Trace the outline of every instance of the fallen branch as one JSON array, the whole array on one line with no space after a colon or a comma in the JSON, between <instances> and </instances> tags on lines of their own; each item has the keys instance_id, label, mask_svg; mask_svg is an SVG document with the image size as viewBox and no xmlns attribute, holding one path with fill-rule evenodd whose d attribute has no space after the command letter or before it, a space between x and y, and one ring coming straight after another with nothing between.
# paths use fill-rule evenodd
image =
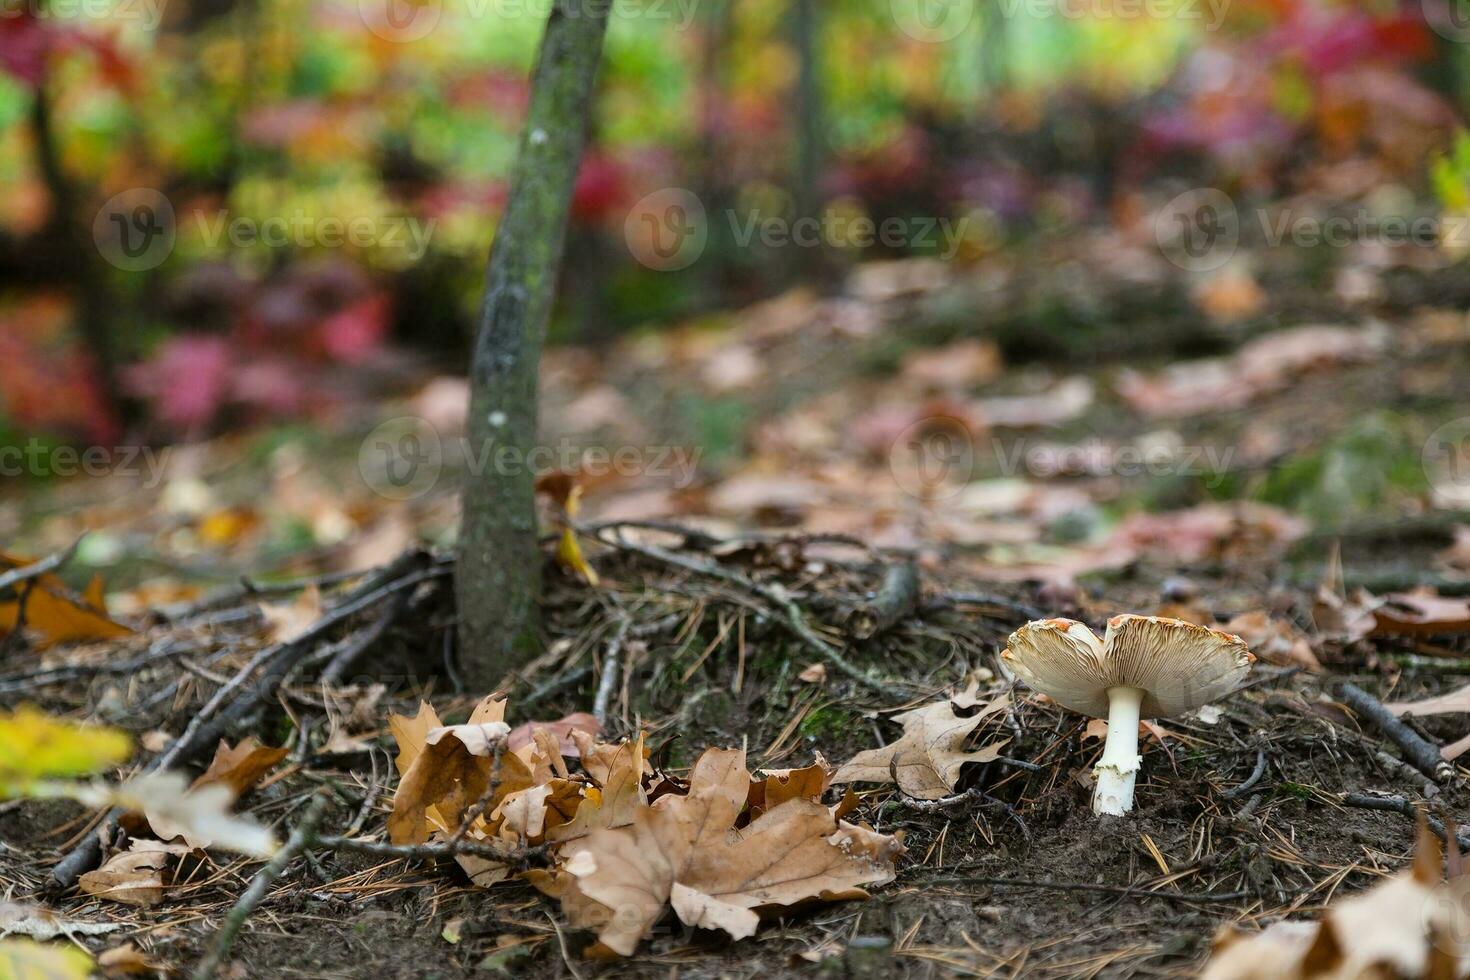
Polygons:
<instances>
[{"instance_id":1,"label":"fallen branch","mask_svg":"<svg viewBox=\"0 0 1470 980\"><path fill-rule=\"evenodd\" d=\"M851 627L855 637L866 640L883 633L914 612L920 599L920 578L915 564L905 563L890 566L885 574L881 587L871 602L855 610L851 616Z\"/></svg>"},{"instance_id":2,"label":"fallen branch","mask_svg":"<svg viewBox=\"0 0 1470 980\"><path fill-rule=\"evenodd\" d=\"M1422 814L1433 833L1442 840L1448 840L1446 825L1439 820L1400 796L1383 796L1355 793L1344 793L1339 796L1339 802L1346 806L1363 809L1397 813L1415 821ZM1461 849L1470 849L1470 834L1456 833L1456 840Z\"/></svg>"},{"instance_id":3,"label":"fallen branch","mask_svg":"<svg viewBox=\"0 0 1470 980\"><path fill-rule=\"evenodd\" d=\"M212 980L228 955L244 923L265 898L270 887L295 857L311 843L331 797L331 789L323 788L316 793L303 817L284 844L264 867L254 876L246 890L227 914L212 944L209 952L193 973L194 980Z\"/></svg>"},{"instance_id":4,"label":"fallen branch","mask_svg":"<svg viewBox=\"0 0 1470 980\"><path fill-rule=\"evenodd\" d=\"M1243 782L1229 790L1222 792L1221 796L1225 799L1233 799L1245 794L1255 787L1265 773L1267 758L1264 749L1258 748L1256 761L1253 771Z\"/></svg>"},{"instance_id":5,"label":"fallen branch","mask_svg":"<svg viewBox=\"0 0 1470 980\"><path fill-rule=\"evenodd\" d=\"M606 728L606 717L609 704L619 671L620 655L630 628L630 619L625 613L621 617L615 634L609 643L607 651L603 659L602 671L594 701L592 713L601 727Z\"/></svg>"},{"instance_id":6,"label":"fallen branch","mask_svg":"<svg viewBox=\"0 0 1470 980\"><path fill-rule=\"evenodd\" d=\"M272 697L285 679L324 633L379 602L431 579L449 574L447 566L404 574L404 570L416 568L422 561L422 552L414 551L402 556L388 567L402 577L383 586L377 585L388 572L361 585L299 637L287 643L274 645L258 653L227 686L240 694L229 702L217 692L168 749L144 767L143 772L154 772L171 766L192 764L214 750L217 742ZM73 887L83 873L99 865L102 854L102 840L113 838L122 811L112 810L104 818L97 833L89 834L54 866L46 890L56 895ZM244 683L257 668L261 672L253 685Z\"/></svg>"},{"instance_id":7,"label":"fallen branch","mask_svg":"<svg viewBox=\"0 0 1470 980\"><path fill-rule=\"evenodd\" d=\"M1360 716L1365 718L1392 740L1403 752L1407 761L1424 774L1436 782L1445 782L1453 775L1453 768L1441 757L1439 748L1426 741L1384 707L1376 698L1349 682L1341 682L1337 687L1338 696Z\"/></svg>"},{"instance_id":8,"label":"fallen branch","mask_svg":"<svg viewBox=\"0 0 1470 980\"><path fill-rule=\"evenodd\" d=\"M48 573L65 564L75 554L85 534L71 544L68 548L25 566L12 569L0 575L0 591L34 579Z\"/></svg>"}]
</instances>

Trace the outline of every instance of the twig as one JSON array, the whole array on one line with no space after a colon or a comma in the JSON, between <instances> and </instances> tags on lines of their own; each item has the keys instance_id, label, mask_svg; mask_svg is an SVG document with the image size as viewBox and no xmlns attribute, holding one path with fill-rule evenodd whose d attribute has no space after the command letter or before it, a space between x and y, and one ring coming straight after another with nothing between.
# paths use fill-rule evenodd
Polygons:
<instances>
[{"instance_id":1,"label":"twig","mask_svg":"<svg viewBox=\"0 0 1470 980\"><path fill-rule=\"evenodd\" d=\"M71 544L68 548L25 566L12 569L0 575L0 591L9 588L17 584L31 580L50 572L64 564L74 556L85 534Z\"/></svg>"},{"instance_id":2,"label":"twig","mask_svg":"<svg viewBox=\"0 0 1470 980\"><path fill-rule=\"evenodd\" d=\"M872 601L854 611L851 617L852 631L857 638L866 640L885 632L913 613L920 599L920 578L916 566L910 563L891 565L884 575L882 585Z\"/></svg>"},{"instance_id":3,"label":"twig","mask_svg":"<svg viewBox=\"0 0 1470 980\"><path fill-rule=\"evenodd\" d=\"M452 843L447 842L403 845L338 836L318 836L313 845L335 850L344 850L384 857L406 859L439 860L451 859L462 854L480 857L508 863L525 863L546 853L545 845L504 850L490 845L465 839Z\"/></svg>"},{"instance_id":4,"label":"twig","mask_svg":"<svg viewBox=\"0 0 1470 980\"><path fill-rule=\"evenodd\" d=\"M655 546L619 539L605 543L699 574L727 581L753 593L784 612L784 620L794 634L846 676L873 691L891 694L893 685L877 680L845 659L840 652L817 634L807 623L800 607L779 587L758 582L723 566L670 552Z\"/></svg>"},{"instance_id":5,"label":"twig","mask_svg":"<svg viewBox=\"0 0 1470 980\"><path fill-rule=\"evenodd\" d=\"M630 628L630 618L624 613L620 619L619 626L610 642L602 663L602 674L600 678L593 705L593 715L601 726L605 728L608 707L619 671L619 662L623 646Z\"/></svg>"},{"instance_id":6,"label":"twig","mask_svg":"<svg viewBox=\"0 0 1470 980\"><path fill-rule=\"evenodd\" d=\"M589 664L585 664L550 679L532 691L526 696L518 700L518 710L525 710L545 700L561 691L579 684L593 673L593 667Z\"/></svg>"},{"instance_id":7,"label":"twig","mask_svg":"<svg viewBox=\"0 0 1470 980\"><path fill-rule=\"evenodd\" d=\"M218 740L273 695L286 677L322 634L374 604L435 577L448 574L448 568L437 567L408 575L384 586L363 591L377 584L377 579L366 582L320 619L304 634L293 641L268 648L256 656L237 679L263 664L258 680L226 706L221 698L210 698L217 711L212 717L205 717L203 710L165 753L157 757L144 768L144 772L156 771L168 766L193 762L213 748ZM83 873L97 866L101 856L101 835L89 834L53 868L47 890L55 895L73 887ZM102 826L105 834L110 837L122 813L114 809L105 816ZM413 567L415 552L396 560L390 568Z\"/></svg>"},{"instance_id":8,"label":"twig","mask_svg":"<svg viewBox=\"0 0 1470 980\"><path fill-rule=\"evenodd\" d=\"M229 953L241 928L249 917L265 898L271 886L293 859L311 843L331 795L330 789L324 788L317 791L301 820L294 829L287 841L254 877L244 893L226 915L207 955L193 973L194 980L212 980Z\"/></svg>"},{"instance_id":9,"label":"twig","mask_svg":"<svg viewBox=\"0 0 1470 980\"><path fill-rule=\"evenodd\" d=\"M1243 795L1251 790L1260 780L1265 773L1267 758L1264 749L1258 747L1256 763L1252 772L1243 782L1229 790L1224 791L1221 795L1223 799L1233 799Z\"/></svg>"},{"instance_id":10,"label":"twig","mask_svg":"<svg viewBox=\"0 0 1470 980\"><path fill-rule=\"evenodd\" d=\"M1339 800L1343 805L1357 808L1398 813L1410 819L1416 819L1422 813L1430 829L1442 840L1448 839L1445 825L1435 817L1419 809L1403 797L1397 796L1381 796L1357 793L1344 793L1339 796ZM1456 838L1460 848L1470 848L1470 834L1459 833Z\"/></svg>"},{"instance_id":11,"label":"twig","mask_svg":"<svg viewBox=\"0 0 1470 980\"><path fill-rule=\"evenodd\" d=\"M402 590L392 598L372 624L350 640L342 650L336 654L320 676L321 682L330 686L339 685L365 652L378 641L409 604L413 593L409 590Z\"/></svg>"},{"instance_id":12,"label":"twig","mask_svg":"<svg viewBox=\"0 0 1470 980\"><path fill-rule=\"evenodd\" d=\"M1435 782L1446 782L1453 774L1453 768L1441 757L1439 748L1427 742L1384 707L1377 699L1349 682L1341 682L1337 688L1338 694L1355 712L1369 721L1391 739L1403 752L1407 761Z\"/></svg>"}]
</instances>

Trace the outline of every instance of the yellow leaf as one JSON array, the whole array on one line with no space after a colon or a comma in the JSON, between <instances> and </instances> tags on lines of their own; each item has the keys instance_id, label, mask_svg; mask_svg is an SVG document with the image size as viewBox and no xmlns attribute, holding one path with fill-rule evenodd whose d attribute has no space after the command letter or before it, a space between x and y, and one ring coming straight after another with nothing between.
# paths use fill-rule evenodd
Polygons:
<instances>
[{"instance_id":1,"label":"yellow leaf","mask_svg":"<svg viewBox=\"0 0 1470 980\"><path fill-rule=\"evenodd\" d=\"M131 740L126 734L115 729L81 725L51 717L29 705L23 705L12 714L0 714L0 797L16 794L29 781L53 777L73 777L91 774L123 762L131 754Z\"/></svg>"},{"instance_id":2,"label":"yellow leaf","mask_svg":"<svg viewBox=\"0 0 1470 980\"><path fill-rule=\"evenodd\" d=\"M0 939L0 980L85 980L93 973L93 963L87 953L69 944L45 944L26 939Z\"/></svg>"}]
</instances>

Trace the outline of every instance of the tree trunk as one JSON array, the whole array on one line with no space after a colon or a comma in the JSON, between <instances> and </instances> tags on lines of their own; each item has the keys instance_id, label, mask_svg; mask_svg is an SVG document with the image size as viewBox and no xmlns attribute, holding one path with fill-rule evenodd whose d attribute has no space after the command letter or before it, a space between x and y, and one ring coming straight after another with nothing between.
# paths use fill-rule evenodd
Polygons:
<instances>
[{"instance_id":1,"label":"tree trunk","mask_svg":"<svg viewBox=\"0 0 1470 980\"><path fill-rule=\"evenodd\" d=\"M491 250L479 327L472 354L470 411L467 427L472 465L464 492L460 551L456 583L460 620L461 667L466 684L485 692L533 657L540 647L538 601L542 557L537 542L534 478L526 463L537 435L538 361L555 291L570 205L583 147L593 85L607 23L611 0L557 0L548 21L533 79L530 106L512 176L510 196Z\"/></svg>"},{"instance_id":2,"label":"tree trunk","mask_svg":"<svg viewBox=\"0 0 1470 980\"><path fill-rule=\"evenodd\" d=\"M794 215L796 219L819 219L822 208L820 177L823 153L822 100L818 46L820 30L816 0L795 0L793 38L799 62L796 98L797 129L795 170ZM821 267L825 258L822 245L798 249L797 261L787 266L791 271L814 275Z\"/></svg>"}]
</instances>

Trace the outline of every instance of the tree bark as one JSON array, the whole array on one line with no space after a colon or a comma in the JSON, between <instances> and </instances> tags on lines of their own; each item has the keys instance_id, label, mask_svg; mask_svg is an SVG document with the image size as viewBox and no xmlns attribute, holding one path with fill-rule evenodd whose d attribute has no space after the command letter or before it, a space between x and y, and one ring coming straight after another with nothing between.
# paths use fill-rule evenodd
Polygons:
<instances>
[{"instance_id":1,"label":"tree bark","mask_svg":"<svg viewBox=\"0 0 1470 980\"><path fill-rule=\"evenodd\" d=\"M538 600L542 558L537 541L534 478L526 463L537 435L538 364L561 261L570 204L584 144L593 84L600 60L611 0L557 0L550 15L533 78L530 106L512 176L510 196L491 251L480 321L471 362L471 402L467 427L472 465L463 496L463 515L456 585L460 617L461 668L465 682L475 690L487 690L533 657L540 648Z\"/></svg>"}]
</instances>

